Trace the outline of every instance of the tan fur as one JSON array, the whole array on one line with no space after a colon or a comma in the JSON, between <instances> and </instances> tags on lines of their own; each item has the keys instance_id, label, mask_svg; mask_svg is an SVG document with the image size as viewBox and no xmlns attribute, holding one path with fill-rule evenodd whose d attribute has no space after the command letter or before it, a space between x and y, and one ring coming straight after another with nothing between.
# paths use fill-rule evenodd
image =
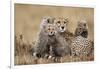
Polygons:
<instances>
[{"instance_id":1,"label":"tan fur","mask_svg":"<svg viewBox=\"0 0 100 69\"><path fill-rule=\"evenodd\" d=\"M49 48L51 44L52 46L55 42L55 36L54 36L56 32L54 25L52 23L52 18L44 18L43 17L42 22L40 26L41 28L39 29L41 29L38 36L39 36L39 37L36 43L35 54L36 52L37 57L46 57L44 56L49 54ZM48 20L49 20L49 21L48 22Z\"/></svg>"},{"instance_id":2,"label":"tan fur","mask_svg":"<svg viewBox=\"0 0 100 69\"><path fill-rule=\"evenodd\" d=\"M88 28L87 21L83 20L82 20L78 21L78 22L75 32L75 36L81 36L85 38L89 37L88 36Z\"/></svg>"}]
</instances>

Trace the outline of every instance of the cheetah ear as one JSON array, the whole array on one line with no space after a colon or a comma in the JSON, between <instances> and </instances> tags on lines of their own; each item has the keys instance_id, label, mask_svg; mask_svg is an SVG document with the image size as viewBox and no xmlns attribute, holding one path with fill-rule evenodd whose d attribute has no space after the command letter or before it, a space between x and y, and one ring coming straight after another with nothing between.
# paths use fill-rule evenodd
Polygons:
<instances>
[{"instance_id":1,"label":"cheetah ear","mask_svg":"<svg viewBox=\"0 0 100 69\"><path fill-rule=\"evenodd\" d=\"M85 23L84 22L84 28L85 26L88 30L88 25Z\"/></svg>"},{"instance_id":2,"label":"cheetah ear","mask_svg":"<svg viewBox=\"0 0 100 69\"><path fill-rule=\"evenodd\" d=\"M56 22L55 24L56 18L54 17L52 18L54 26L56 26Z\"/></svg>"},{"instance_id":3,"label":"cheetah ear","mask_svg":"<svg viewBox=\"0 0 100 69\"><path fill-rule=\"evenodd\" d=\"M77 22L77 27L80 27L80 23L82 22L78 21Z\"/></svg>"},{"instance_id":4,"label":"cheetah ear","mask_svg":"<svg viewBox=\"0 0 100 69\"><path fill-rule=\"evenodd\" d=\"M40 28L43 29L46 27L47 23L44 21L48 18L46 17L47 16L43 17L41 21Z\"/></svg>"},{"instance_id":5,"label":"cheetah ear","mask_svg":"<svg viewBox=\"0 0 100 69\"><path fill-rule=\"evenodd\" d=\"M42 29L45 29L47 24L46 22L42 21L40 25L41 30Z\"/></svg>"},{"instance_id":6,"label":"cheetah ear","mask_svg":"<svg viewBox=\"0 0 100 69\"><path fill-rule=\"evenodd\" d=\"M40 27L41 29L45 29L47 25L47 23L41 23Z\"/></svg>"},{"instance_id":7,"label":"cheetah ear","mask_svg":"<svg viewBox=\"0 0 100 69\"><path fill-rule=\"evenodd\" d=\"M69 22L69 19L67 18L65 18L66 22Z\"/></svg>"},{"instance_id":8,"label":"cheetah ear","mask_svg":"<svg viewBox=\"0 0 100 69\"><path fill-rule=\"evenodd\" d=\"M42 17L42 19L47 19L48 17L49 16L46 16Z\"/></svg>"},{"instance_id":9,"label":"cheetah ear","mask_svg":"<svg viewBox=\"0 0 100 69\"><path fill-rule=\"evenodd\" d=\"M53 22L53 24L56 18L54 17L52 18Z\"/></svg>"}]
</instances>

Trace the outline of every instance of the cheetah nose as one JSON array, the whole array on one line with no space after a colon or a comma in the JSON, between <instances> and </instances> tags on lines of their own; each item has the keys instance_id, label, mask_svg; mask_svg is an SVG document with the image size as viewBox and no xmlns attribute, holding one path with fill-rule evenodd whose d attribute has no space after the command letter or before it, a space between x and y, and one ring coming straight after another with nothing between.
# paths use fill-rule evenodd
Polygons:
<instances>
[{"instance_id":1,"label":"cheetah nose","mask_svg":"<svg viewBox=\"0 0 100 69\"><path fill-rule=\"evenodd\" d=\"M64 27L60 27L63 29L64 29Z\"/></svg>"},{"instance_id":2,"label":"cheetah nose","mask_svg":"<svg viewBox=\"0 0 100 69\"><path fill-rule=\"evenodd\" d=\"M51 33L52 35L52 32Z\"/></svg>"}]
</instances>

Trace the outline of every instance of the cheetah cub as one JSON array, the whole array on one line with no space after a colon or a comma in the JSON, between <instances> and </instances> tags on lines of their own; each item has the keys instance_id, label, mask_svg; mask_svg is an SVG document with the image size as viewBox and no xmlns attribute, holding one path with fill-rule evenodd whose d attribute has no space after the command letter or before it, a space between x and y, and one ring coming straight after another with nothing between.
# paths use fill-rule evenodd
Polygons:
<instances>
[{"instance_id":1,"label":"cheetah cub","mask_svg":"<svg viewBox=\"0 0 100 69\"><path fill-rule=\"evenodd\" d=\"M54 36L56 32L55 29L54 25L52 24L52 20L54 20L50 17L44 17L42 20L40 27L42 27L39 29L41 29L38 36L38 39L35 46L36 46L35 51L33 54L33 55L39 57L37 58L41 58L42 56L42 58L46 56L47 55L48 57L50 46L51 45L53 45L55 41L55 37Z\"/></svg>"},{"instance_id":2,"label":"cheetah cub","mask_svg":"<svg viewBox=\"0 0 100 69\"><path fill-rule=\"evenodd\" d=\"M79 21L78 20L78 24L77 27L75 31L75 36L81 36L85 38L89 37L88 36L88 30L87 21L83 20Z\"/></svg>"},{"instance_id":3,"label":"cheetah cub","mask_svg":"<svg viewBox=\"0 0 100 69\"><path fill-rule=\"evenodd\" d=\"M92 49L93 49L93 41L92 41L87 38L88 36L88 31L87 22L83 20L79 21L78 20L78 24L77 27L75 31L75 38L72 39L71 47L72 55L74 56L75 55L80 56L84 56L85 55L86 56L90 54Z\"/></svg>"},{"instance_id":4,"label":"cheetah cub","mask_svg":"<svg viewBox=\"0 0 100 69\"><path fill-rule=\"evenodd\" d=\"M55 36L55 44L51 45L50 46L50 54L49 58L53 59L55 63L56 62L62 62L60 61L63 56L70 55L70 49L67 42L66 41L64 37L60 36L58 32L57 32Z\"/></svg>"},{"instance_id":5,"label":"cheetah cub","mask_svg":"<svg viewBox=\"0 0 100 69\"><path fill-rule=\"evenodd\" d=\"M74 35L72 34L74 33L69 32L68 28L68 24L69 22L68 18L60 17L56 18L55 17L54 23L56 27L59 34L60 35L65 38L65 39L69 44L71 41L71 37L72 39Z\"/></svg>"},{"instance_id":6,"label":"cheetah cub","mask_svg":"<svg viewBox=\"0 0 100 69\"><path fill-rule=\"evenodd\" d=\"M54 23L57 29L58 34L63 37L66 41L66 42L68 45L69 47L71 43L71 39L74 37L73 33L69 32L68 28L68 24L69 22L68 18L60 17L54 19Z\"/></svg>"}]
</instances>

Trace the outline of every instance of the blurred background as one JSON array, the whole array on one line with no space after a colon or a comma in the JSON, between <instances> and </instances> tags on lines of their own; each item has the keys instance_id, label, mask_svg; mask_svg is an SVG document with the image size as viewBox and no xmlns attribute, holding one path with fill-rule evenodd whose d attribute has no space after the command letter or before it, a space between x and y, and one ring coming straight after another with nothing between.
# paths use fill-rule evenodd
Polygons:
<instances>
[{"instance_id":1,"label":"blurred background","mask_svg":"<svg viewBox=\"0 0 100 69\"><path fill-rule=\"evenodd\" d=\"M70 32L74 33L75 29L77 25L77 21L83 19L87 20L88 23L89 37L92 41L94 38L94 9L92 8L88 8L74 7L56 6L40 5L24 4L19 4L15 3L15 10L14 8L15 14L14 13L15 17L14 15L15 19L15 34L17 35L21 34L24 35L25 40L29 41L30 42L37 38L37 35L40 29L40 25L42 18L42 17L47 16L60 17L64 17L69 18L69 21L68 28Z\"/></svg>"}]
</instances>

